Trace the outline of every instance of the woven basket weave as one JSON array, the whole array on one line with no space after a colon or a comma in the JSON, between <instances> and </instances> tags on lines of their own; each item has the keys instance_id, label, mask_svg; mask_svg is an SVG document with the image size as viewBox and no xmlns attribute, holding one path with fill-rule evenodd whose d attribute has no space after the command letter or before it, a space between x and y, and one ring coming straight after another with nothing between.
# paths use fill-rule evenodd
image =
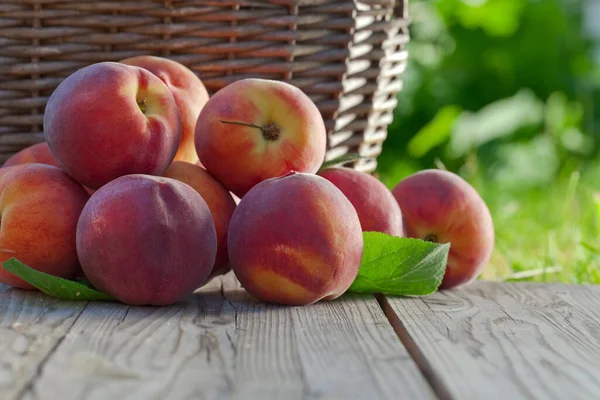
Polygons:
<instances>
[{"instance_id":1,"label":"woven basket weave","mask_svg":"<svg viewBox=\"0 0 600 400\"><path fill-rule=\"evenodd\" d=\"M79 1L57 0L0 0L0 158L2 162L22 148L44 140L42 123L45 104L56 86L67 76L78 69L95 62L114 61L141 54L151 54L170 58L182 63L198 74L211 94L229 83L242 78L257 77L287 81L300 88L314 100L324 117L328 131L328 160L351 151L369 158L351 164L354 168L368 172L373 171L396 106L396 96L401 88L400 76L406 64L405 45L408 41L405 0L144 0L93 0Z\"/></svg>"}]
</instances>

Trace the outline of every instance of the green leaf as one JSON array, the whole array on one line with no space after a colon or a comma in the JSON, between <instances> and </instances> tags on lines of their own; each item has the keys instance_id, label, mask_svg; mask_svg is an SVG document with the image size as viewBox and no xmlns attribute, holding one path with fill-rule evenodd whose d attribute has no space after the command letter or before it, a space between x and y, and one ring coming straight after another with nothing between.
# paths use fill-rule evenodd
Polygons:
<instances>
[{"instance_id":1,"label":"green leaf","mask_svg":"<svg viewBox=\"0 0 600 400\"><path fill-rule=\"evenodd\" d=\"M31 268L14 257L2 263L2 267L11 273L16 275L46 294L53 297L64 300L108 301L116 299L108 295L100 292L92 288L86 280L82 280L84 284L57 277Z\"/></svg>"},{"instance_id":2,"label":"green leaf","mask_svg":"<svg viewBox=\"0 0 600 400\"><path fill-rule=\"evenodd\" d=\"M427 295L436 291L441 283L446 268L450 244L438 244L411 238L401 238L377 232L364 232L364 251L360 269L357 277L348 291L363 293L381 293L389 295L420 296Z\"/></svg>"},{"instance_id":3,"label":"green leaf","mask_svg":"<svg viewBox=\"0 0 600 400\"><path fill-rule=\"evenodd\" d=\"M328 161L325 161L321 166L319 170L319 172L329 167L335 166L341 164L362 159L366 159L368 157L361 156L357 154L346 154L341 156L340 156Z\"/></svg>"}]
</instances>

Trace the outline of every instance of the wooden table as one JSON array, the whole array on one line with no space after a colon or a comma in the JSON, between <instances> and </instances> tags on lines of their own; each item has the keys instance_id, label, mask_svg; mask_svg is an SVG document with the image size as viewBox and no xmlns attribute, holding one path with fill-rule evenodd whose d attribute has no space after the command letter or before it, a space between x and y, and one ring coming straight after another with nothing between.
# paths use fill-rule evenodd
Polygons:
<instances>
[{"instance_id":1,"label":"wooden table","mask_svg":"<svg viewBox=\"0 0 600 400\"><path fill-rule=\"evenodd\" d=\"M424 298L389 298L350 294L340 299L304 307L285 307L253 301L230 276L215 281L184 302L170 307L130 307L113 303L93 303L58 301L40 294L0 287L0 399L112 399L496 399L600 399L600 287L586 286L477 282L461 290L440 292Z\"/></svg>"}]
</instances>

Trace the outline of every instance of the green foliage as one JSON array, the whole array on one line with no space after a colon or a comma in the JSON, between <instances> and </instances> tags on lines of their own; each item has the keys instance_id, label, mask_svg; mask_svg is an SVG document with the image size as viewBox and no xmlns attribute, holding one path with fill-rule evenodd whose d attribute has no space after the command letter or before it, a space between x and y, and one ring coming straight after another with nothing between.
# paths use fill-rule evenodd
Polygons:
<instances>
[{"instance_id":1,"label":"green foliage","mask_svg":"<svg viewBox=\"0 0 600 400\"><path fill-rule=\"evenodd\" d=\"M389 188L406 176L420 169L442 166L461 175L477 188L491 209L495 224L497 241L491 265L483 275L496 279L529 279L600 283L600 100L600 66L593 61L592 49L600 46L587 36L583 26L584 0L408 0L410 21L409 66L403 75L404 87L398 98L399 103L379 160L378 174ZM542 271L533 278L524 278L523 272Z\"/></svg>"},{"instance_id":2,"label":"green foliage","mask_svg":"<svg viewBox=\"0 0 600 400\"><path fill-rule=\"evenodd\" d=\"M499 139L508 137L518 132L524 133L531 129L538 129L543 121L544 113L544 104L529 90L520 90L514 96L496 101L475 112L466 111L462 113L452 127L452 134L448 146L448 156L453 157L463 157L484 145Z\"/></svg>"},{"instance_id":3,"label":"green foliage","mask_svg":"<svg viewBox=\"0 0 600 400\"><path fill-rule=\"evenodd\" d=\"M411 165L416 169L431 167L437 159L448 169L458 172L471 168L470 173L484 174L484 178L514 189L525 189L549 184L565 166L571 167L596 155L600 133L600 116L592 112L598 89L598 79L594 80L594 74L600 74L591 59L592 44L582 32L582 1L552 0L447 0L427 1L411 0L409 4L409 14L412 20L409 65L403 77L405 84L379 163L382 180L392 183L400 178L398 164ZM532 169L540 168L544 170L533 173ZM516 188L514 180L522 182ZM405 168L403 174L413 172Z\"/></svg>"}]
</instances>

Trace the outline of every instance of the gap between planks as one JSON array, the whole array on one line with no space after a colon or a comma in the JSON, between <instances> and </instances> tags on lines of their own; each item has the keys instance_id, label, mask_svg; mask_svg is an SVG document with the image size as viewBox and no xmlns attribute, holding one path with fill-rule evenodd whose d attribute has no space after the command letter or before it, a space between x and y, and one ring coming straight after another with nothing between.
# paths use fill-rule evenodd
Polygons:
<instances>
[{"instance_id":1,"label":"gap between planks","mask_svg":"<svg viewBox=\"0 0 600 400\"><path fill-rule=\"evenodd\" d=\"M384 314L397 335L400 341L404 346L414 361L432 390L439 400L453 400L450 392L443 382L439 375L434 369L428 360L410 334L398 316L395 312L385 296L377 293L376 298Z\"/></svg>"},{"instance_id":2,"label":"gap between planks","mask_svg":"<svg viewBox=\"0 0 600 400\"><path fill-rule=\"evenodd\" d=\"M380 298L380 303L403 341L439 397L441 387L455 399L558 399L597 399L600 391L600 286L590 285L526 283L507 283L476 281L463 288L438 292L423 298Z\"/></svg>"}]
</instances>

